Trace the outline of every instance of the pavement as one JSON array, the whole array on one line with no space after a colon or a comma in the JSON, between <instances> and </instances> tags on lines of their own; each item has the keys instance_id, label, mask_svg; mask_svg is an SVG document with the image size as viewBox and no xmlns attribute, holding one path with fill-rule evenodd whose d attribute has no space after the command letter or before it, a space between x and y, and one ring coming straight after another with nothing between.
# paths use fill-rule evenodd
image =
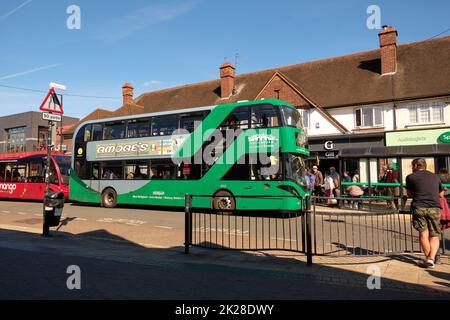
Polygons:
<instances>
[{"instance_id":1,"label":"pavement","mask_svg":"<svg viewBox=\"0 0 450 320\"><path fill-rule=\"evenodd\" d=\"M40 237L40 219L37 214L40 204L32 203L0 202L0 295L0 299L245 299L439 299L450 300L450 259L443 256L442 263L433 270L418 268L415 263L421 255L403 255L384 257L336 257L316 256L312 267L306 266L306 257L302 254L283 251L245 252L205 249L192 247L189 254L184 253L182 230L184 215L179 212L142 211L131 208L121 208L112 212L102 208L69 206L63 219L74 218L48 238ZM72 265L80 266L81 272L81 290L69 290L66 285L68 277L67 268ZM367 282L380 285L379 289L369 290ZM379 280L371 276L373 272L380 274ZM104 214L116 216L109 220Z\"/></svg>"}]
</instances>

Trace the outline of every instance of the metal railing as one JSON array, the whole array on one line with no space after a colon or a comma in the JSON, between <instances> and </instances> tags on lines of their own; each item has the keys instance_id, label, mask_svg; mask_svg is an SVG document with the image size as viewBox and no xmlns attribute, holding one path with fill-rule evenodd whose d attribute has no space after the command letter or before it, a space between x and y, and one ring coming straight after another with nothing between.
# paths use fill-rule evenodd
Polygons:
<instances>
[{"instance_id":1,"label":"metal railing","mask_svg":"<svg viewBox=\"0 0 450 320\"><path fill-rule=\"evenodd\" d=\"M389 197L385 199L364 197L355 198L345 197L323 198L313 197L312 228L314 243L313 254L318 255L342 256L346 255L361 256L372 256L389 255L420 252L419 233L412 227L412 213L408 210L398 210L394 208L389 209L386 205L386 200L397 201L402 201L402 197ZM318 206L316 201L325 201L329 201L337 208ZM441 250L442 255L446 253L445 242L445 233L442 233ZM358 207L351 206L357 202Z\"/></svg>"},{"instance_id":2,"label":"metal railing","mask_svg":"<svg viewBox=\"0 0 450 320\"><path fill-rule=\"evenodd\" d=\"M185 218L185 253L189 253L189 247L194 246L218 249L248 251L264 251L269 250L298 252L307 255L307 265L312 265L311 219L310 198L302 199L305 210L280 213L270 212L257 214L249 212L233 212L224 209L208 210L192 208L193 197L214 199L212 196L194 195L186 195ZM237 198L280 198L280 196L233 196Z\"/></svg>"},{"instance_id":3,"label":"metal railing","mask_svg":"<svg viewBox=\"0 0 450 320\"><path fill-rule=\"evenodd\" d=\"M185 226L185 252L189 253L190 246L195 246L214 249L249 251L262 251L266 250L299 252L306 255L308 265L312 264L312 255L341 256L381 256L420 252L419 235L412 225L412 216L410 212L386 208L386 200L366 197L362 198L339 197L335 198L299 198L303 203L303 210L282 213L278 212L233 212L224 209L216 210L209 210L193 208L193 198L208 198L212 200L215 197L202 195L186 195ZM316 205L318 200L336 200L336 208ZM278 196L269 197L265 196L233 196L237 198L281 198ZM443 233L441 254L446 254L444 233ZM360 204L356 210L351 204Z\"/></svg>"}]
</instances>

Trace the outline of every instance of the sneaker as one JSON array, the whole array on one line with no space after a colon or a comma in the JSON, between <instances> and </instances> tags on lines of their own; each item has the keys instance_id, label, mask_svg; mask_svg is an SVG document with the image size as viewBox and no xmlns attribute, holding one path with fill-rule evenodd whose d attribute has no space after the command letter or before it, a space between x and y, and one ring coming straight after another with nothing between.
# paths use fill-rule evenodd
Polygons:
<instances>
[{"instance_id":1,"label":"sneaker","mask_svg":"<svg viewBox=\"0 0 450 320\"><path fill-rule=\"evenodd\" d=\"M433 260L431 259L422 259L417 262L417 263L420 267L427 268L434 268L435 264Z\"/></svg>"}]
</instances>

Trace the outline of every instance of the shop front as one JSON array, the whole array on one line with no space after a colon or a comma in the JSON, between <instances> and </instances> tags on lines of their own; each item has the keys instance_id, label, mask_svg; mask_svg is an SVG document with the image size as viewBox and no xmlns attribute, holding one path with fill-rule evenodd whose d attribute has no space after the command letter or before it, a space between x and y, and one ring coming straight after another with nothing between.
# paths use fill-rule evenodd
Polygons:
<instances>
[{"instance_id":1,"label":"shop front","mask_svg":"<svg viewBox=\"0 0 450 320\"><path fill-rule=\"evenodd\" d=\"M442 169L450 169L450 128L443 128L441 129L415 130L388 132L385 133L385 146L381 147L377 146L372 146L360 148L342 148L339 152L339 158L343 163L345 169L346 163L350 163L354 166L358 166L361 181L370 185L375 186L380 183L392 182L394 181L386 181L387 171L394 171L395 178L402 189L407 176L412 172L411 163L414 158L424 158L427 163L427 169L434 173L438 173Z\"/></svg>"},{"instance_id":2,"label":"shop front","mask_svg":"<svg viewBox=\"0 0 450 320\"><path fill-rule=\"evenodd\" d=\"M378 133L356 134L314 137L309 138L310 157L308 162L309 166L317 165L320 171L324 173L329 170L330 167L335 167L339 173L347 171L353 174L360 169L359 159L354 157L350 158L342 158L341 153L342 150L349 150L350 154L352 150L357 150L366 149L372 147L384 147L384 132Z\"/></svg>"}]
</instances>

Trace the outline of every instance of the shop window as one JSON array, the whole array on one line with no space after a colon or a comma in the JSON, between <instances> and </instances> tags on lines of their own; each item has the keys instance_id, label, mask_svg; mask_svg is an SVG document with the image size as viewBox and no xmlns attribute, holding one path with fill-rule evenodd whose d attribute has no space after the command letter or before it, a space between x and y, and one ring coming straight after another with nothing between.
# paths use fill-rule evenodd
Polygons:
<instances>
[{"instance_id":1,"label":"shop window","mask_svg":"<svg viewBox=\"0 0 450 320\"><path fill-rule=\"evenodd\" d=\"M347 171L353 182L354 181L353 179L356 174L358 175L355 179L355 180L359 180L361 179L359 171L359 159L345 159L343 163L343 167L345 171ZM361 181L356 181L359 182Z\"/></svg>"},{"instance_id":2,"label":"shop window","mask_svg":"<svg viewBox=\"0 0 450 320\"><path fill-rule=\"evenodd\" d=\"M26 141L25 137L26 131L26 127L18 127L20 128L15 128L7 129L6 131L7 135L6 152L9 153L13 153L22 152L26 151L26 144L25 146Z\"/></svg>"},{"instance_id":3,"label":"shop window","mask_svg":"<svg viewBox=\"0 0 450 320\"><path fill-rule=\"evenodd\" d=\"M397 183L399 182L398 171L398 166L397 159L395 158L382 158L384 159L379 159L378 165L379 171L378 178L378 182L391 183Z\"/></svg>"},{"instance_id":4,"label":"shop window","mask_svg":"<svg viewBox=\"0 0 450 320\"><path fill-rule=\"evenodd\" d=\"M48 127L40 126L38 128L38 149L39 151L43 151L47 150L48 132Z\"/></svg>"},{"instance_id":5,"label":"shop window","mask_svg":"<svg viewBox=\"0 0 450 320\"><path fill-rule=\"evenodd\" d=\"M355 123L356 127L361 128L372 127L376 127L383 126L383 108L361 108L355 110Z\"/></svg>"},{"instance_id":6,"label":"shop window","mask_svg":"<svg viewBox=\"0 0 450 320\"><path fill-rule=\"evenodd\" d=\"M403 182L406 182L406 177L410 174L412 173L412 161L416 158L402 158L401 163L402 161L402 176ZM432 158L424 158L426 162L427 166L427 170L433 173L436 173L434 158L430 157Z\"/></svg>"}]
</instances>

